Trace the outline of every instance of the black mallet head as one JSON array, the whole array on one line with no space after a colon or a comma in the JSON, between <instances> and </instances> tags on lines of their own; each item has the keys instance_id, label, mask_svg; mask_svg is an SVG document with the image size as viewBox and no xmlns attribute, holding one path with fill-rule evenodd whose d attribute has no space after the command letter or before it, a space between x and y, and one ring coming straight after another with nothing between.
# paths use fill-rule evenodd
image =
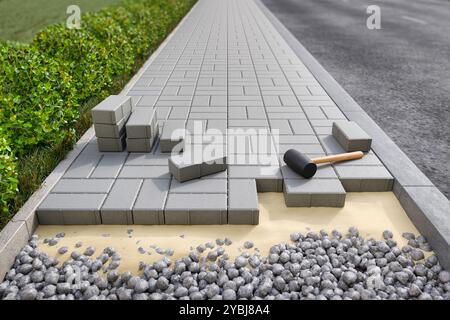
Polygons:
<instances>
[{"instance_id":1,"label":"black mallet head","mask_svg":"<svg viewBox=\"0 0 450 320\"><path fill-rule=\"evenodd\" d=\"M298 151L294 149L290 149L285 152L283 159L285 163L289 167L295 172L308 179L314 176L317 170L317 165L309 158Z\"/></svg>"}]
</instances>

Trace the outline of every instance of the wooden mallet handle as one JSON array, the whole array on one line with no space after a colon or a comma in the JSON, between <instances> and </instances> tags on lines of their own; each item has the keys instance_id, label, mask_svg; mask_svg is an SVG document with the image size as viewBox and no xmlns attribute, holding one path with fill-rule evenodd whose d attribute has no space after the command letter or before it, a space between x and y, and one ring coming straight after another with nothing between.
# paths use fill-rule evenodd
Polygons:
<instances>
[{"instance_id":1,"label":"wooden mallet handle","mask_svg":"<svg viewBox=\"0 0 450 320\"><path fill-rule=\"evenodd\" d=\"M326 163L343 161L359 159L363 157L364 153L360 151L355 151L357 152L352 152L333 155L316 158L311 159L311 162L316 163L314 164Z\"/></svg>"}]
</instances>

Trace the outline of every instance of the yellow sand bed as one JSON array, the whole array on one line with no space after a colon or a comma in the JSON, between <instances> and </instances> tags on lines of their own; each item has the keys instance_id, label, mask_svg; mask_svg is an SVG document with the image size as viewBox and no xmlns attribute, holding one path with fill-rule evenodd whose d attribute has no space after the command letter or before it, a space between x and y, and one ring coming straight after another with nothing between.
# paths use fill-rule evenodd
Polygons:
<instances>
[{"instance_id":1,"label":"yellow sand bed","mask_svg":"<svg viewBox=\"0 0 450 320\"><path fill-rule=\"evenodd\" d=\"M247 240L252 240L261 253L266 255L272 245L284 242L289 242L289 235L294 232L303 232L325 230L329 232L334 229L344 233L352 225L359 229L362 236L380 239L383 231L387 229L394 233L394 239L398 241L399 245L403 245L407 242L400 236L404 232L419 233L407 216L395 196L390 191L381 193L348 193L345 208L286 208L282 193L259 193L260 211L260 222L258 226L214 225L192 226L178 225L174 226L162 225L145 226L141 225L119 226L102 225L82 226L39 226L36 232L41 240L48 237L53 237L60 232L65 232L66 236L60 240L57 246L51 247L45 244L40 245L40 249L63 260L75 249L74 244L80 241L84 244L77 250L82 253L87 246L93 246L99 250L107 246L113 246L123 258L119 270L136 272L139 261L152 262L161 258L149 245L155 245L163 249L172 248L175 252L171 259L187 255L191 248L208 241L215 242L215 238L223 238L227 237L233 241L232 245L226 248L226 252L232 257L236 256L243 248L243 243ZM69 252L62 256L57 254L57 249L62 246L69 246ZM148 252L143 255L137 251L140 246ZM97 251L94 256L101 252ZM130 229L134 230L129 234Z\"/></svg>"}]
</instances>

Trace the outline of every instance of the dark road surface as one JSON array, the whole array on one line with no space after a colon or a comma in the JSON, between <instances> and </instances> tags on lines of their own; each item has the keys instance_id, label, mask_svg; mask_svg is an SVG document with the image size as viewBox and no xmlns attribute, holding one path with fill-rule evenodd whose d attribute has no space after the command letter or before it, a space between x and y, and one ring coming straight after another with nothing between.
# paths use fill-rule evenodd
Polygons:
<instances>
[{"instance_id":1,"label":"dark road surface","mask_svg":"<svg viewBox=\"0 0 450 320\"><path fill-rule=\"evenodd\" d=\"M340 84L433 182L449 199L450 197L450 0L391 0L387 1L341 0L261 0ZM381 10L381 30L369 30L366 26L367 15L366 8L370 5L378 5Z\"/></svg>"}]
</instances>

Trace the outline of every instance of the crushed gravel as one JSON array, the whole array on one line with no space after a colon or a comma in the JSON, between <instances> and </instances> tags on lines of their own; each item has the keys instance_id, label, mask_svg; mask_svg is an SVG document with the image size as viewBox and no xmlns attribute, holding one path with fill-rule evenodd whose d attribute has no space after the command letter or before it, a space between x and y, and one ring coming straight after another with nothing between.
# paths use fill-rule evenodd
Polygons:
<instances>
[{"instance_id":1,"label":"crushed gravel","mask_svg":"<svg viewBox=\"0 0 450 320\"><path fill-rule=\"evenodd\" d=\"M294 233L290 236L291 242L272 246L267 257L262 256L258 251L253 254L243 253L231 261L222 246L212 251L215 246L212 242L199 246L187 256L173 261L166 256L152 264L140 263L139 268L143 273L138 276L127 271L119 274L116 270L122 260L113 247L107 247L94 259L95 248L89 246L82 255L76 251L71 252L70 259L60 264L58 260L38 250L38 237L34 236L18 255L13 266L0 285L0 299L37 300L165 300L183 299L189 300L231 300L240 299L295 300L304 299L327 300L402 300L407 299L430 300L450 300L450 273L442 269L435 254L425 256L421 249L410 245L400 248L392 238L392 233L388 231L383 232L383 240L363 239L356 228L352 227L345 236L334 230L330 235L325 232ZM429 247L425 238L404 233L405 238ZM243 247L253 247L253 242L249 241ZM224 244L231 244L231 240L223 239ZM206 248L211 249L207 254L203 253Z\"/></svg>"}]
</instances>

